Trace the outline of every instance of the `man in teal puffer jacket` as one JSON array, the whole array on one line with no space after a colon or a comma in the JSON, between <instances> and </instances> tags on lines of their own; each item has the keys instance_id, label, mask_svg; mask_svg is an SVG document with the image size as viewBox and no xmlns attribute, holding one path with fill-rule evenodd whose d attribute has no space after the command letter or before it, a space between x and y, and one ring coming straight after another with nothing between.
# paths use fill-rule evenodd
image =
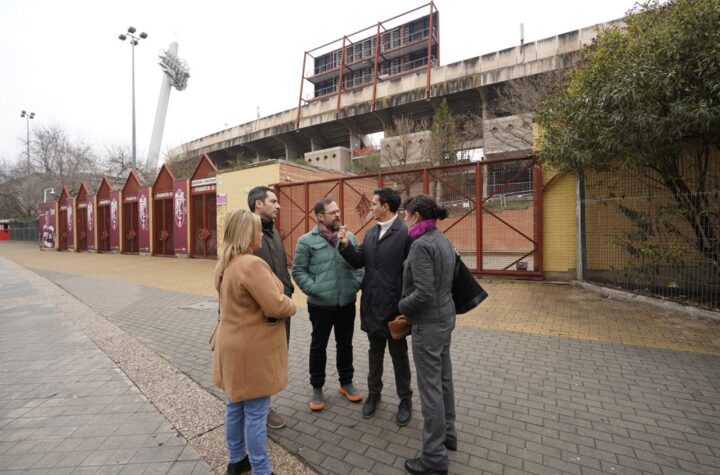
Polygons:
<instances>
[{"instance_id":1,"label":"man in teal puffer jacket","mask_svg":"<svg viewBox=\"0 0 720 475\"><path fill-rule=\"evenodd\" d=\"M334 327L337 352L336 361L340 385L338 390L352 402L360 402L364 396L354 387L353 380L354 371L352 341L354 330L356 294L362 283L363 271L352 268L337 251L338 242L337 233L341 226L340 211L337 204L330 198L323 198L314 207L318 224L308 233L300 237L296 246L292 269L292 275L297 284L307 296L308 311L313 328L312 332L309 362L310 382L313 388L313 394L309 403L310 410L317 411L324 409L324 402L322 390L325 382L326 350L330 334ZM349 238L353 245L357 245L356 238L349 232Z\"/></svg>"}]
</instances>

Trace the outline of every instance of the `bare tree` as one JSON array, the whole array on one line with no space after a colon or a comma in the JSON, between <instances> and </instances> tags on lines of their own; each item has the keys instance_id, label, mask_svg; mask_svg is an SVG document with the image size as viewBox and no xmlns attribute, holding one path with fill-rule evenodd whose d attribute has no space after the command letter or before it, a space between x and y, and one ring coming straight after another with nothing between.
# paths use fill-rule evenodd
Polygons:
<instances>
[{"instance_id":1,"label":"bare tree","mask_svg":"<svg viewBox=\"0 0 720 475\"><path fill-rule=\"evenodd\" d=\"M399 168L404 168L412 163L427 163L430 159L430 147L431 143L429 131L429 125L427 119L415 120L407 116L400 116L393 119L393 128L387 132L381 152L381 167L394 169Z\"/></svg>"},{"instance_id":2,"label":"bare tree","mask_svg":"<svg viewBox=\"0 0 720 475\"><path fill-rule=\"evenodd\" d=\"M533 149L533 137L532 126L534 113L542 103L551 97L553 93L567 81L567 72L560 70L521 78L504 83L495 90L486 108L487 118L484 129L486 151L489 155L512 154L516 152L526 152Z\"/></svg>"}]
</instances>

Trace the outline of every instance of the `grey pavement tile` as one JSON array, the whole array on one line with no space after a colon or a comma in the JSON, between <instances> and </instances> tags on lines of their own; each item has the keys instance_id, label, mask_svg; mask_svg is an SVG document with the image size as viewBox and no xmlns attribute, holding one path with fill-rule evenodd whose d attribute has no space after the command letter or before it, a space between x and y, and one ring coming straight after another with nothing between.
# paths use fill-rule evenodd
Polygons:
<instances>
[{"instance_id":1,"label":"grey pavement tile","mask_svg":"<svg viewBox=\"0 0 720 475\"><path fill-rule=\"evenodd\" d=\"M451 473L583 473L653 473L655 463L667 475L669 470L717 473L720 396L720 357L480 328L458 327L453 336L453 361L456 390L460 450L451 456ZM349 404L336 395L335 347L328 346L327 407L320 415L308 411L307 355L310 327L304 308L292 321L289 386L272 400L287 420L287 428L268 434L290 449L313 458L320 473L360 473L364 471L401 470L403 458L416 455L420 447L420 404L416 391L413 422L406 428L394 428L394 381L389 356L385 359L384 404L375 419L368 422L359 419L359 406ZM206 337L215 322L211 311L178 309L203 299L194 296L121 283L122 288L130 291L110 295L107 282L55 273L51 278L155 351L214 394L223 396L211 383L211 354L205 347ZM114 396L90 396L78 406L102 406L108 414L139 413L131 408L149 405L142 395L119 392ZM161 422L153 431L140 433L132 448L145 450L171 446L172 428ZM355 378L363 389L367 368L365 335L356 328L355 349ZM99 450L119 450L129 440L119 434L131 431L121 422L112 429L116 432L101 443ZM77 374L76 382L113 381L102 394L116 392L118 380L106 379L102 370ZM182 449L174 465L189 473L195 450L175 440ZM33 407L0 398L0 411ZM97 392L101 387L90 384L58 388L66 395L73 389ZM11 383L28 391L33 381L18 379ZM66 410L61 416L91 414ZM0 444L7 437L0 425ZM166 435L147 441L160 430ZM191 470L209 470L198 463ZM376 459L390 455L394 461ZM44 375L52 382L51 371ZM26 434L14 441L29 439Z\"/></svg>"},{"instance_id":2,"label":"grey pavement tile","mask_svg":"<svg viewBox=\"0 0 720 475\"><path fill-rule=\"evenodd\" d=\"M198 460L193 460L191 461L180 461L173 463L167 473L169 475L191 475L195 469L198 464Z\"/></svg>"},{"instance_id":3,"label":"grey pavement tile","mask_svg":"<svg viewBox=\"0 0 720 475\"><path fill-rule=\"evenodd\" d=\"M175 446L161 446L163 447L143 448L138 450L131 461L131 463L160 462L171 462L176 461L183 449L183 447Z\"/></svg>"}]
</instances>

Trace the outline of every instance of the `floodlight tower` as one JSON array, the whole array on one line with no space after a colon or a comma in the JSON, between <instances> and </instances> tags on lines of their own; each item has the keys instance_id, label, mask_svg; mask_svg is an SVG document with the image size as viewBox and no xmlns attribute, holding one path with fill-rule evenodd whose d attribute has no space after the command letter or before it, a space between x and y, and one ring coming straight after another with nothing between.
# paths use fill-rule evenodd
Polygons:
<instances>
[{"instance_id":1,"label":"floodlight tower","mask_svg":"<svg viewBox=\"0 0 720 475\"><path fill-rule=\"evenodd\" d=\"M190 77L188 65L177 56L178 48L178 43L174 42L169 45L168 50L164 51L159 57L160 59L159 64L164 73L161 85L156 112L155 120L151 137L146 164L148 170L154 170L157 168L160 149L167 112L171 87L181 92L186 88L188 79Z\"/></svg>"}]
</instances>

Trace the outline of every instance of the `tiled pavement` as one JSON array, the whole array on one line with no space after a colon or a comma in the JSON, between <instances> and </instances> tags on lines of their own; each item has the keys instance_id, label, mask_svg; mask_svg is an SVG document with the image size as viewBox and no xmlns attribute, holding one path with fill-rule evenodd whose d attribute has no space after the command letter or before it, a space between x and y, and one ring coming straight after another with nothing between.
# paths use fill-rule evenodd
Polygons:
<instances>
[{"instance_id":1,"label":"tiled pavement","mask_svg":"<svg viewBox=\"0 0 720 475\"><path fill-rule=\"evenodd\" d=\"M212 473L197 453L107 356L54 305L32 285L7 267L7 261L0 259L0 473L5 474L123 474L158 473L181 474Z\"/></svg>"},{"instance_id":2,"label":"tiled pavement","mask_svg":"<svg viewBox=\"0 0 720 475\"><path fill-rule=\"evenodd\" d=\"M720 473L720 335L717 322L687 318L637 304L613 301L570 288L535 284L505 285L490 284L491 298L480 312L460 319L452 340L458 417L459 451L451 454L451 473L658 473ZM404 458L415 456L420 446L419 400L415 399L415 417L409 426L399 429L393 422L395 400L391 365L387 357L383 407L374 419L362 420L359 406L343 401L331 383L337 377L331 362L328 367L327 409L319 414L308 411L307 355L310 327L304 310L293 319L290 359L290 385L274 400L278 410L287 417L289 426L270 435L323 473L401 473ZM207 296L168 291L104 277L86 277L84 270L70 267L72 273L39 271L155 350L203 386L209 385L210 357L205 341L214 321L214 309L192 310L183 307L209 300ZM365 388L367 342L359 329L355 339L356 380ZM174 260L115 256L118 260L137 259L171 270ZM334 349L329 349L328 362L334 361Z\"/></svg>"}]
</instances>

